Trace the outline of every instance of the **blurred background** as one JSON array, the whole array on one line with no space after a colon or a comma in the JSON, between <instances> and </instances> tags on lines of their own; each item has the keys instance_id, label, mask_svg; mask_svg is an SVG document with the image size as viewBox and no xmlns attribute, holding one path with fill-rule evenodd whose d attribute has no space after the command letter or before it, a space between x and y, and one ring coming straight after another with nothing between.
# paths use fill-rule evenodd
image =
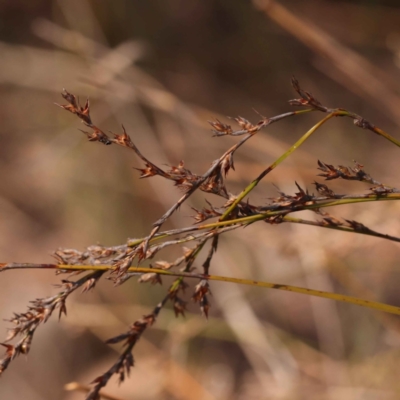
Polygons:
<instances>
[{"instance_id":1,"label":"blurred background","mask_svg":"<svg viewBox=\"0 0 400 400\"><path fill-rule=\"evenodd\" d=\"M325 105L353 110L399 139L400 135L400 6L398 1L289 0L285 1L174 0L156 1L122 0L104 1L74 0L4 0L0 2L0 180L0 262L52 262L51 253L59 247L82 249L92 244L115 245L124 243L128 237L146 236L154 222L180 197L178 190L158 177L141 181L133 167L143 166L133 154L122 148L87 142L78 119L53 104L65 102L60 95L62 87L84 99L90 96L93 121L105 130L120 131L121 122L143 153L158 165L176 165L183 159L187 168L201 175L237 138L213 138L206 120L242 116L256 123L260 118L253 109L268 117L291 110L286 100L297 97L289 84L292 74ZM129 379L119 387L114 377L104 391L120 399L238 399L399 399L400 391L398 375L400 329L399 318L350 305L284 292L212 283L212 306L208 322L189 298L187 316L176 320L169 305L134 349L136 364ZM212 266L211 273L310 287L400 305L398 286L400 250L398 244L379 239L304 226L259 224L223 236ZM29 357L20 356L2 376L0 398L34 400L83 399L83 393L63 390L65 384L76 381L86 386L116 360L121 347L105 345L104 340L125 331L130 323L149 311L162 299L169 281L165 278L163 287L129 281L116 289L104 279L92 292L69 297L68 317L58 322L56 315L37 331ZM318 158L328 164L352 165L354 158L376 179L398 187L398 148L379 137L354 126L350 119L331 120L252 192L250 201L261 205L277 194L274 185L289 194L296 192L295 181L313 192ZM228 189L236 194L323 116L315 113L282 121L259 133L235 154L236 170L228 176ZM30 300L57 293L58 278L48 271L11 271L0 274L0 318L10 318L13 312L24 312ZM333 216L353 219L385 234L400 235L398 202L388 202L331 209ZM190 207L204 207L206 198L218 206L222 201L201 193L194 195L164 227L181 227L192 223ZM329 186L337 193L363 193L369 187L361 182L334 181ZM160 253L157 259L171 260L181 254L177 248ZM1 320L0 327L5 338L8 322Z\"/></svg>"}]
</instances>

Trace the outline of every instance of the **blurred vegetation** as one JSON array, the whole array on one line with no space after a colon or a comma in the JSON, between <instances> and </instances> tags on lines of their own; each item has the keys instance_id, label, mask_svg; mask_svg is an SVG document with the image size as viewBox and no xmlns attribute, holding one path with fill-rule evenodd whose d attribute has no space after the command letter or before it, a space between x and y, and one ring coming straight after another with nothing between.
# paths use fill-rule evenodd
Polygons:
<instances>
[{"instance_id":1,"label":"blurred vegetation","mask_svg":"<svg viewBox=\"0 0 400 400\"><path fill-rule=\"evenodd\" d=\"M180 196L176 189L160 179L138 180L138 160L122 149L88 144L76 120L53 105L63 87L83 98L89 95L96 120L105 130L119 131L121 122L145 155L161 164L177 164L182 158L193 172L202 173L234 140L230 138L212 138L206 121L216 117L227 122L226 115L259 120L253 109L268 117L289 110L287 100L295 97L289 82L293 74L326 105L351 109L399 138L400 114L400 6L397 1L340 1L314 0L269 2L269 8L261 9L268 1L159 1L17 0L0 2L0 116L2 122L0 132L0 245L1 261L42 262L51 260L49 253L61 246L81 249L96 242L112 246L146 234L154 221ZM203 320L194 305L186 319L175 319L171 310L162 311L158 322L142 339L135 352L136 364L129 380L118 389L117 383L106 390L122 399L398 399L400 388L397 372L400 326L397 318L343 304L286 293L214 283L210 321ZM397 285L399 249L396 243L302 226L251 226L244 232L234 232L223 238L212 268L214 273L299 285L400 304ZM55 319L39 329L27 362L21 358L4 375L0 388L1 399L80 399L82 394L62 390L68 381L88 382L108 367L120 349L102 343L149 310L160 300L160 288L129 282L118 288L104 281L90 294L73 296L68 317L57 323ZM276 193L273 183L288 193L295 191L294 180L310 188L316 177L318 159L330 164L351 165L354 158L381 181L396 182L398 150L372 133L358 129L347 121L333 120L261 184L250 198L262 201ZM257 135L235 157L236 170L228 179L230 191L238 192L315 123L318 117L305 115L295 120L286 120ZM56 292L50 285L58 281L52 273L40 271L3 273L0 282L1 318L24 310L29 300ZM358 220L373 229L399 236L400 230L396 217L400 206L396 202L342 207L335 215ZM206 195L195 195L165 227L182 226L190 221L191 206L202 208ZM351 190L349 182L334 182L331 187L338 192ZM9 323L0 323L4 333ZM165 258L177 256L166 251Z\"/></svg>"}]
</instances>

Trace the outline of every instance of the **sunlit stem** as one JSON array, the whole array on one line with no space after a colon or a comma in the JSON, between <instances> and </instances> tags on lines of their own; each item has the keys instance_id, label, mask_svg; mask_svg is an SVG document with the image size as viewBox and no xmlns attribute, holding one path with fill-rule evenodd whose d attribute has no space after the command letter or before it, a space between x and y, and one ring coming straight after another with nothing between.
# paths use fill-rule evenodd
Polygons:
<instances>
[{"instance_id":1,"label":"sunlit stem","mask_svg":"<svg viewBox=\"0 0 400 400\"><path fill-rule=\"evenodd\" d=\"M185 272L173 272L160 269L137 267L131 267L127 270L130 272L145 273L155 273L166 276L177 276L181 278L189 278L204 279L214 281L219 281L266 288L288 291L296 293L320 297L337 301L349 303L364 307L398 315L400 315L400 308L395 306L345 295L317 290L294 286L290 285L273 283L269 282L229 277L213 275L208 275L196 274ZM65 270L86 270L105 271L114 269L114 266L101 265L97 266L79 265L55 265L56 269Z\"/></svg>"},{"instance_id":2,"label":"sunlit stem","mask_svg":"<svg viewBox=\"0 0 400 400\"><path fill-rule=\"evenodd\" d=\"M229 208L225 212L221 217L219 221L224 221L241 201L256 187L261 180L281 163L295 151L299 147L318 129L326 122L330 119L338 114L337 112L333 112L320 121L315 125L307 132L292 146L254 180L243 190Z\"/></svg>"}]
</instances>

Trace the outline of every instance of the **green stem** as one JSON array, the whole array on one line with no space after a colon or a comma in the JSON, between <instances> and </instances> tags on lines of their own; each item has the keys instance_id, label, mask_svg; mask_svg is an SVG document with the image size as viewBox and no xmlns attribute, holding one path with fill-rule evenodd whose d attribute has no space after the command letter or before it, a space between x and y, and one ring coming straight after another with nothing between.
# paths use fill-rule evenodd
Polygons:
<instances>
[{"instance_id":1,"label":"green stem","mask_svg":"<svg viewBox=\"0 0 400 400\"><path fill-rule=\"evenodd\" d=\"M371 230L368 228L365 230L356 230L348 226L335 225L323 224L317 221L313 221L305 220L300 218L296 218L285 216L283 218L283 222L287 222L308 225L340 231L354 233L362 234L370 236L377 237L397 242L400 242L400 238L386 234L384 234Z\"/></svg>"},{"instance_id":2,"label":"green stem","mask_svg":"<svg viewBox=\"0 0 400 400\"><path fill-rule=\"evenodd\" d=\"M333 112L320 121L315 125L307 132L292 146L254 180L243 190L229 208L225 212L220 219L220 221L225 220L241 201L253 190L264 177L274 169L295 151L299 147L319 128L326 122L330 119L335 116L340 115L340 112Z\"/></svg>"},{"instance_id":3,"label":"green stem","mask_svg":"<svg viewBox=\"0 0 400 400\"><path fill-rule=\"evenodd\" d=\"M203 248L206 243L208 239L209 238L202 240L202 242L198 244L197 248L195 248L194 252L191 256L186 265L183 271L183 273L189 273L190 270L195 260ZM180 277L174 281L170 287L169 292L172 293L176 291L178 289L184 278L184 276L182 275L177 275Z\"/></svg>"},{"instance_id":4,"label":"green stem","mask_svg":"<svg viewBox=\"0 0 400 400\"><path fill-rule=\"evenodd\" d=\"M311 289L289 285L246 279L212 275L195 274L186 272L173 272L159 269L139 267L131 267L127 270L130 272L147 273L155 273L167 276L177 276L181 279L186 278L192 278L226 282L252 286L288 291L296 293L320 297L337 301L349 303L364 307L398 315L400 315L400 308L391 305L340 294ZM98 266L78 265L54 265L56 269L67 270L88 270L103 271L115 269L113 266L102 265Z\"/></svg>"},{"instance_id":5,"label":"green stem","mask_svg":"<svg viewBox=\"0 0 400 400\"><path fill-rule=\"evenodd\" d=\"M211 229L234 224L241 224L246 225L275 216L287 214L292 212L315 209L335 206L340 205L364 202L397 200L400 200L400 193L391 193L384 196L380 195L371 195L367 198L350 198L328 201L325 203L319 203L304 205L296 209L290 209L290 208L262 213L235 219L223 221L197 226L196 229Z\"/></svg>"},{"instance_id":6,"label":"green stem","mask_svg":"<svg viewBox=\"0 0 400 400\"><path fill-rule=\"evenodd\" d=\"M373 131L379 135L385 138L391 142L399 147L400 147L400 142L390 135L381 129L376 127L373 127Z\"/></svg>"},{"instance_id":7,"label":"green stem","mask_svg":"<svg viewBox=\"0 0 400 400\"><path fill-rule=\"evenodd\" d=\"M366 198L348 198L328 201L324 203L319 203L304 205L297 209L285 209L273 211L267 211L267 212L239 218L235 219L220 221L202 225L193 226L191 230L186 230L182 233L187 233L199 230L212 229L237 224L248 224L266 219L266 218L298 211L315 209L355 203L378 201L400 200L400 193L390 193L383 196L381 195L370 195ZM169 231L164 232L157 236L151 239L150 243L163 239L172 235L173 234L180 234L174 229L173 233L169 233ZM133 247L143 242L145 238L128 241L128 246Z\"/></svg>"},{"instance_id":8,"label":"green stem","mask_svg":"<svg viewBox=\"0 0 400 400\"><path fill-rule=\"evenodd\" d=\"M369 123L367 123L365 127L357 124L356 125L369 130L388 140L397 146L400 147L400 141L399 141L386 132L379 128ZM341 110L338 109L334 111L337 112L337 115L349 117L353 119L354 121L358 121L363 120L363 118L354 113L350 112L351 111Z\"/></svg>"}]
</instances>

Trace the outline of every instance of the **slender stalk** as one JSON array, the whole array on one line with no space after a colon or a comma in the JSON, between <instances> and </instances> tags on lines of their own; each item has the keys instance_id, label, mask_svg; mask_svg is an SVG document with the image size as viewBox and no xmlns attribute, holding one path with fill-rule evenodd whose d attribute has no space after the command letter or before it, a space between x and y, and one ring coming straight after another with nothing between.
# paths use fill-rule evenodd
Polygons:
<instances>
[{"instance_id":1,"label":"slender stalk","mask_svg":"<svg viewBox=\"0 0 400 400\"><path fill-rule=\"evenodd\" d=\"M356 125L369 130L388 140L397 146L400 147L400 141L396 139L386 132L365 120L365 119L354 113L346 110L340 110L336 109L335 111L340 113L337 115L345 116L353 119L354 120Z\"/></svg>"},{"instance_id":2,"label":"slender stalk","mask_svg":"<svg viewBox=\"0 0 400 400\"><path fill-rule=\"evenodd\" d=\"M347 196L337 200L328 201L324 203L320 203L307 205L301 208L305 210L308 209L313 209L320 208L329 207L347 204L359 203L377 201L383 201L400 200L400 193L388 193L390 194L381 195L371 194L365 195L366 197Z\"/></svg>"},{"instance_id":3,"label":"slender stalk","mask_svg":"<svg viewBox=\"0 0 400 400\"><path fill-rule=\"evenodd\" d=\"M369 229L365 230L360 230L358 231L348 226L337 225L321 224L321 222L307 220L285 216L281 221L286 222L308 225L340 231L354 233L362 234L370 236L377 237L400 243L400 238L391 235L385 234L380 233Z\"/></svg>"},{"instance_id":4,"label":"slender stalk","mask_svg":"<svg viewBox=\"0 0 400 400\"><path fill-rule=\"evenodd\" d=\"M225 220L240 202L253 190L264 177L274 169L295 151L299 147L319 128L326 122L330 119L338 114L335 112L330 114L320 121L315 125L307 132L294 144L282 155L273 163L266 169L254 180L243 190L232 204L225 212L220 219L220 221Z\"/></svg>"},{"instance_id":5,"label":"slender stalk","mask_svg":"<svg viewBox=\"0 0 400 400\"><path fill-rule=\"evenodd\" d=\"M169 290L171 292L177 291L185 276L191 275L189 272L195 260L200 253L209 238L205 238L202 242L200 242L192 255L190 260L187 263L184 269L181 274L173 275L178 277L172 284ZM168 272L170 271L165 271Z\"/></svg>"},{"instance_id":6,"label":"slender stalk","mask_svg":"<svg viewBox=\"0 0 400 400\"><path fill-rule=\"evenodd\" d=\"M214 275L206 275L186 272L172 271L168 271L160 269L140 267L133 266L128 269L129 272L146 273L156 273L162 275L174 277L202 279L214 281L219 281L239 284L274 289L288 291L296 293L325 298L337 301L344 302L393 314L400 315L400 307L398 307L382 303L340 294L305 288L290 285L273 283L269 282L238 278ZM102 271L113 270L115 267L108 265L68 265L46 264L45 268L49 268L61 270L82 271ZM42 268L42 264L21 264L21 268Z\"/></svg>"},{"instance_id":7,"label":"slender stalk","mask_svg":"<svg viewBox=\"0 0 400 400\"><path fill-rule=\"evenodd\" d=\"M233 224L249 224L275 216L288 214L288 213L292 212L322 208L355 203L378 201L400 200L400 193L391 193L383 196L381 195L369 194L368 197L353 197L355 196L329 201L323 203L307 204L293 207L291 206L273 211L267 211L264 213L260 213L249 216L207 224L197 226L197 229L210 229Z\"/></svg>"},{"instance_id":8,"label":"slender stalk","mask_svg":"<svg viewBox=\"0 0 400 400\"><path fill-rule=\"evenodd\" d=\"M191 187L191 189L182 196L163 216L153 223L153 228L149 235L143 242L143 252L146 253L148 246L150 242L158 232L166 220L192 195L212 174L219 167L221 163L229 154L233 155L239 148L257 132L261 129L290 116L294 116L312 112L314 109L306 109L302 110L287 113L270 118L264 119L263 123L259 126L255 132L249 133L241 140L229 149L214 163L206 173L202 175L198 181Z\"/></svg>"},{"instance_id":9,"label":"slender stalk","mask_svg":"<svg viewBox=\"0 0 400 400\"><path fill-rule=\"evenodd\" d=\"M212 229L237 224L245 225L265 219L274 216L287 214L291 212L337 206L347 204L367 202L378 201L400 200L400 193L388 193L390 194L380 195L372 194L356 196L348 196L337 199L329 200L325 198L321 198L321 201L325 201L325 203L318 203L302 205L295 207L282 208L279 210L269 210L263 213L259 213L252 215L229 220L219 221L207 224L190 226L185 228L171 230L162 232L155 237L151 239L150 243L160 240L173 235L197 231L199 230ZM127 246L133 247L142 243L147 238L140 238L136 239L128 240ZM382 238L387 235L380 234ZM122 246L116 246L116 248L120 248Z\"/></svg>"}]
</instances>

